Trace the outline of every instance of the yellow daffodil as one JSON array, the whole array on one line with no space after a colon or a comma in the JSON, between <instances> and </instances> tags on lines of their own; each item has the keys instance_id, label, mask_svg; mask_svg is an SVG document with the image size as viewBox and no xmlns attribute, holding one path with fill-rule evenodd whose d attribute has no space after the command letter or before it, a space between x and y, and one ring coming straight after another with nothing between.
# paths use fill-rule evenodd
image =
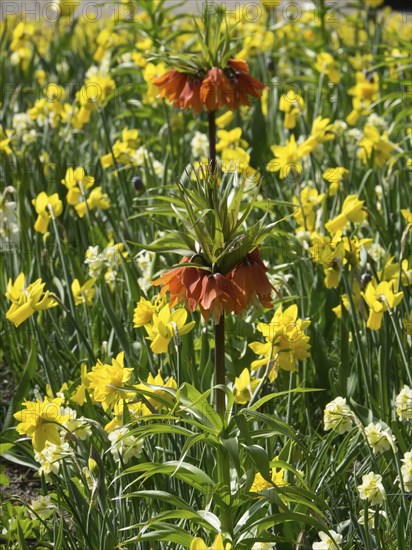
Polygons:
<instances>
[{"instance_id":1,"label":"yellow daffodil","mask_svg":"<svg viewBox=\"0 0 412 550\"><path fill-rule=\"evenodd\" d=\"M62 398L50 399L45 397L43 401L38 400L34 402L26 401L23 404L24 409L15 413L14 417L20 422L16 427L17 432L22 435L27 435L32 437L32 442L33 448L37 451L42 451L47 441L56 445L60 445L60 424L69 419L69 415L61 414Z\"/></svg>"},{"instance_id":2,"label":"yellow daffodil","mask_svg":"<svg viewBox=\"0 0 412 550\"><path fill-rule=\"evenodd\" d=\"M378 75L375 74L366 76L363 72L359 71L356 74L356 85L349 89L348 94L353 96L352 102L353 104L353 111L347 116L346 121L351 125L355 125L360 116L369 114L370 105L378 99L379 89L379 82Z\"/></svg>"},{"instance_id":3,"label":"yellow daffodil","mask_svg":"<svg viewBox=\"0 0 412 550\"><path fill-rule=\"evenodd\" d=\"M284 479L285 472L285 468L276 468L276 462L278 459L278 457L274 457L271 463L272 467L270 474L271 474L271 482L263 478L259 471L256 474L252 485L249 492L257 493L269 489L273 488L274 485L279 486L285 486L289 483Z\"/></svg>"},{"instance_id":4,"label":"yellow daffodil","mask_svg":"<svg viewBox=\"0 0 412 550\"><path fill-rule=\"evenodd\" d=\"M151 350L157 354L167 352L170 341L175 337L185 335L194 327L195 323L194 320L185 325L187 317L187 311L183 308L179 308L171 312L168 303L158 313L153 315L152 325L145 325L145 328L148 334L148 339L152 342L150 346Z\"/></svg>"},{"instance_id":5,"label":"yellow daffodil","mask_svg":"<svg viewBox=\"0 0 412 550\"><path fill-rule=\"evenodd\" d=\"M10 320L17 328L35 312L55 307L58 303L49 295L49 291L44 291L45 283L39 278L34 282L25 287L25 277L24 273L20 273L13 284L10 278L5 295L12 303L6 315L6 319Z\"/></svg>"},{"instance_id":6,"label":"yellow daffodil","mask_svg":"<svg viewBox=\"0 0 412 550\"><path fill-rule=\"evenodd\" d=\"M360 149L358 155L363 164L367 164L373 156L374 165L380 168L382 168L393 153L395 149L395 145L390 142L388 136L387 132L385 132L381 135L376 127L367 124L364 129L364 135L359 144Z\"/></svg>"},{"instance_id":7,"label":"yellow daffodil","mask_svg":"<svg viewBox=\"0 0 412 550\"><path fill-rule=\"evenodd\" d=\"M225 544L222 535L219 533L216 537L210 549L206 544L201 538L197 537L193 539L189 550L231 550L233 546L229 543Z\"/></svg>"},{"instance_id":8,"label":"yellow daffodil","mask_svg":"<svg viewBox=\"0 0 412 550\"><path fill-rule=\"evenodd\" d=\"M312 232L315 228L316 216L315 208L322 202L325 196L324 194L319 194L317 190L307 185L300 193L299 200L293 195L292 200L295 205L300 206L294 213L293 216L299 225L295 232L299 233L301 231L308 231Z\"/></svg>"},{"instance_id":9,"label":"yellow daffodil","mask_svg":"<svg viewBox=\"0 0 412 550\"><path fill-rule=\"evenodd\" d=\"M348 263L350 267L355 268L359 268L360 259L360 255L362 248L367 251L373 243L372 239L367 238L359 239L356 235L351 238L348 236L341 237L343 242L345 250L345 263Z\"/></svg>"},{"instance_id":10,"label":"yellow daffodil","mask_svg":"<svg viewBox=\"0 0 412 550\"><path fill-rule=\"evenodd\" d=\"M338 84L341 78L340 74L337 70L335 61L331 54L326 52L322 52L318 54L317 59L315 66L316 70L322 74L326 75L333 84Z\"/></svg>"},{"instance_id":11,"label":"yellow daffodil","mask_svg":"<svg viewBox=\"0 0 412 550\"><path fill-rule=\"evenodd\" d=\"M254 170L249 167L250 156L245 150L240 147L235 147L233 148L227 148L223 150L222 155L222 171L225 172L236 171L242 173L249 169Z\"/></svg>"},{"instance_id":12,"label":"yellow daffodil","mask_svg":"<svg viewBox=\"0 0 412 550\"><path fill-rule=\"evenodd\" d=\"M113 416L111 420L104 426L105 431L109 433L116 429L120 428L124 426L125 410L125 406L130 416L130 420L136 420L143 416L148 416L153 414L151 409L142 401L136 401L138 398L138 393L128 392L128 399L120 399L114 403L112 412ZM143 389L147 391L152 391L147 386ZM146 400L150 402L150 399Z\"/></svg>"},{"instance_id":13,"label":"yellow daffodil","mask_svg":"<svg viewBox=\"0 0 412 550\"><path fill-rule=\"evenodd\" d=\"M334 196L342 185L343 180L347 179L349 172L347 169L337 166L339 167L331 168L327 169L321 176L329 183L329 195Z\"/></svg>"},{"instance_id":14,"label":"yellow daffodil","mask_svg":"<svg viewBox=\"0 0 412 550\"><path fill-rule=\"evenodd\" d=\"M325 277L324 281L326 288L336 288L339 283L339 279L345 257L345 246L340 232L336 233L332 238L320 235L314 232L311 236L312 245L310 251L313 262L320 264L323 268L325 273Z\"/></svg>"},{"instance_id":15,"label":"yellow daffodil","mask_svg":"<svg viewBox=\"0 0 412 550\"><path fill-rule=\"evenodd\" d=\"M288 371L294 371L296 368L296 361L302 360L310 356L309 349L310 349L309 338L304 332L310 325L311 321L298 319L298 309L296 305L292 305L283 312L282 305L277 309L270 323L258 323L257 328L262 334L266 341L265 343L257 342L253 342L249 346L255 353L263 357L252 362L251 369L256 370L263 366L269 365L273 367L269 374L269 378L272 382L277 376L279 368Z\"/></svg>"},{"instance_id":16,"label":"yellow daffodil","mask_svg":"<svg viewBox=\"0 0 412 550\"><path fill-rule=\"evenodd\" d=\"M367 327L372 330L378 330L380 329L384 312L397 306L402 300L403 296L403 292L393 293L393 282L383 281L377 284L372 280L367 286L365 291L362 295L370 309L369 310L369 316L367 322Z\"/></svg>"},{"instance_id":17,"label":"yellow daffodil","mask_svg":"<svg viewBox=\"0 0 412 550\"><path fill-rule=\"evenodd\" d=\"M80 102L80 106L91 112L96 111L105 105L110 94L114 92L116 85L109 75L97 74L91 77L86 79L84 84L77 94L77 98Z\"/></svg>"},{"instance_id":18,"label":"yellow daffodil","mask_svg":"<svg viewBox=\"0 0 412 550\"><path fill-rule=\"evenodd\" d=\"M139 141L139 131L136 129L130 129L127 127L122 130L122 142L126 143L128 148L132 149L136 149L138 145Z\"/></svg>"},{"instance_id":19,"label":"yellow daffodil","mask_svg":"<svg viewBox=\"0 0 412 550\"><path fill-rule=\"evenodd\" d=\"M292 89L287 92L288 93L282 95L279 102L279 110L285 113L284 126L287 129L291 129L295 128L298 116L302 114L305 107L304 99Z\"/></svg>"},{"instance_id":20,"label":"yellow daffodil","mask_svg":"<svg viewBox=\"0 0 412 550\"><path fill-rule=\"evenodd\" d=\"M205 542L201 538L197 537L192 540L189 550L208 550L208 547Z\"/></svg>"},{"instance_id":21,"label":"yellow daffodil","mask_svg":"<svg viewBox=\"0 0 412 550\"><path fill-rule=\"evenodd\" d=\"M12 153L12 151L9 145L9 144L11 140L10 138L6 138L4 139L0 139L0 153L3 152L7 155L11 155Z\"/></svg>"},{"instance_id":22,"label":"yellow daffodil","mask_svg":"<svg viewBox=\"0 0 412 550\"><path fill-rule=\"evenodd\" d=\"M98 186L91 191L89 197L84 201L82 201L75 205L75 209L79 217L82 218L86 215L87 211L90 211L96 209L106 210L110 208L111 204L110 200L107 194L102 192L102 187Z\"/></svg>"},{"instance_id":23,"label":"yellow daffodil","mask_svg":"<svg viewBox=\"0 0 412 550\"><path fill-rule=\"evenodd\" d=\"M290 172L300 174L302 171L302 167L300 159L308 153L303 150L302 147L297 145L293 134L284 146L272 146L271 149L276 158L271 161L267 166L267 170L270 172L279 172L280 179L286 178Z\"/></svg>"},{"instance_id":24,"label":"yellow daffodil","mask_svg":"<svg viewBox=\"0 0 412 550\"><path fill-rule=\"evenodd\" d=\"M234 112L232 111L228 111L216 118L216 124L217 128L222 129L226 127L234 118Z\"/></svg>"},{"instance_id":25,"label":"yellow daffodil","mask_svg":"<svg viewBox=\"0 0 412 550\"><path fill-rule=\"evenodd\" d=\"M72 395L71 394L70 400L80 405L84 404L86 400L86 396L87 388L89 387L89 383L86 363L82 363L80 368L81 372L81 381Z\"/></svg>"},{"instance_id":26,"label":"yellow daffodil","mask_svg":"<svg viewBox=\"0 0 412 550\"><path fill-rule=\"evenodd\" d=\"M249 402L252 396L260 381L260 379L251 380L249 369L245 368L240 375L240 376L235 378L234 389L234 398L236 403L240 404L244 404Z\"/></svg>"},{"instance_id":27,"label":"yellow daffodil","mask_svg":"<svg viewBox=\"0 0 412 550\"><path fill-rule=\"evenodd\" d=\"M156 306L149 301L142 297L135 307L134 311L134 315L133 319L134 327L137 328L141 327L152 322L153 316L156 312Z\"/></svg>"},{"instance_id":28,"label":"yellow daffodil","mask_svg":"<svg viewBox=\"0 0 412 550\"><path fill-rule=\"evenodd\" d=\"M407 223L410 227L410 230L412 230L412 213L410 210L406 209L401 209L401 211L400 211L403 217Z\"/></svg>"},{"instance_id":29,"label":"yellow daffodil","mask_svg":"<svg viewBox=\"0 0 412 550\"><path fill-rule=\"evenodd\" d=\"M74 170L71 166L66 170L65 178L60 181L68 190L67 196L67 200L68 204L75 206L79 201L80 197L85 195L85 191L91 187L94 184L95 178L91 176L87 176L84 169L81 167L76 167Z\"/></svg>"},{"instance_id":30,"label":"yellow daffodil","mask_svg":"<svg viewBox=\"0 0 412 550\"><path fill-rule=\"evenodd\" d=\"M142 102L149 105L154 103L158 100L159 96L159 89L153 82L154 79L161 76L166 73L167 69L166 64L162 62L155 65L154 63L147 63L143 71L143 77L147 85L147 90L145 95Z\"/></svg>"},{"instance_id":31,"label":"yellow daffodil","mask_svg":"<svg viewBox=\"0 0 412 550\"><path fill-rule=\"evenodd\" d=\"M105 55L108 50L116 46L120 43L120 34L115 32L114 33L112 28L103 28L98 35L96 40L98 47L93 55L93 59L99 63L101 62Z\"/></svg>"},{"instance_id":32,"label":"yellow daffodil","mask_svg":"<svg viewBox=\"0 0 412 550\"><path fill-rule=\"evenodd\" d=\"M341 213L336 217L325 224L325 228L333 235L345 228L349 222L354 223L362 223L367 217L367 213L363 206L365 201L361 201L355 193L346 197L341 209Z\"/></svg>"},{"instance_id":33,"label":"yellow daffodil","mask_svg":"<svg viewBox=\"0 0 412 550\"><path fill-rule=\"evenodd\" d=\"M228 131L224 130L218 130L217 133L218 141L216 145L216 151L220 152L229 147L233 145L237 146L239 145L242 147L247 147L248 144L245 141L241 139L242 133L242 128L238 127L232 130Z\"/></svg>"},{"instance_id":34,"label":"yellow daffodil","mask_svg":"<svg viewBox=\"0 0 412 550\"><path fill-rule=\"evenodd\" d=\"M44 234L47 232L50 220L56 218L61 215L63 208L62 202L59 198L57 192L50 196L48 196L45 192L41 192L32 202L38 215L34 228L38 232Z\"/></svg>"},{"instance_id":35,"label":"yellow daffodil","mask_svg":"<svg viewBox=\"0 0 412 550\"><path fill-rule=\"evenodd\" d=\"M131 379L133 368L124 368L124 351L117 355L116 359L112 359L112 365L104 364L98 361L96 365L92 368L92 372L87 375L90 390L93 390L93 401L102 403L103 409L107 410L114 402L128 394L117 388L123 386Z\"/></svg>"},{"instance_id":36,"label":"yellow daffodil","mask_svg":"<svg viewBox=\"0 0 412 550\"><path fill-rule=\"evenodd\" d=\"M171 395L167 391L161 388L168 388L177 389L177 383L175 379L171 376L166 383L160 374L159 370L155 378L150 372L148 376L146 383L142 383L135 385L136 389L141 390L148 392L154 396L152 397L145 396L145 398L150 405L157 409L161 409L165 407L162 402L155 398L159 396L160 398L171 399ZM147 384L154 386L158 386L160 389L150 388Z\"/></svg>"},{"instance_id":37,"label":"yellow daffodil","mask_svg":"<svg viewBox=\"0 0 412 550\"><path fill-rule=\"evenodd\" d=\"M336 134L334 125L330 123L330 119L318 116L313 122L310 136L301 144L300 148L302 156L307 155L314 151L317 146L327 141L335 139Z\"/></svg>"},{"instance_id":38,"label":"yellow daffodil","mask_svg":"<svg viewBox=\"0 0 412 550\"><path fill-rule=\"evenodd\" d=\"M218 130L217 134L218 140L216 147L217 152L221 152L222 164L222 169L224 172L237 170L236 171L241 172L248 167L250 156L245 149L248 147L248 143L241 138L242 134L241 128L237 127L230 131L222 130Z\"/></svg>"},{"instance_id":39,"label":"yellow daffodil","mask_svg":"<svg viewBox=\"0 0 412 550\"><path fill-rule=\"evenodd\" d=\"M83 304L88 306L92 305L96 290L93 286L96 280L97 279L93 278L86 281L82 286L77 278L72 283L71 288L75 303L75 305L79 305Z\"/></svg>"}]
</instances>

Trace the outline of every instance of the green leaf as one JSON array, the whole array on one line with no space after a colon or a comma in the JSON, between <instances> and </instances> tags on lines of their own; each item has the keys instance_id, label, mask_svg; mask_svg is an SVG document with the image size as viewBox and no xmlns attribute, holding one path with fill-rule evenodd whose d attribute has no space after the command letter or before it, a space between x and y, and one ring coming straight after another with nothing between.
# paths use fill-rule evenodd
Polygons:
<instances>
[{"instance_id":1,"label":"green leaf","mask_svg":"<svg viewBox=\"0 0 412 550\"><path fill-rule=\"evenodd\" d=\"M249 445L241 444L250 456L256 467L259 472L266 481L270 482L272 481L270 473L270 469L269 458L266 451L260 446L255 444Z\"/></svg>"},{"instance_id":2,"label":"green leaf","mask_svg":"<svg viewBox=\"0 0 412 550\"><path fill-rule=\"evenodd\" d=\"M180 403L185 407L181 410L188 410L199 420L206 426L212 428L216 433L220 433L223 427L222 421L220 417L210 404L207 399L210 394L211 389L202 394L191 385L186 383L184 383L180 389L179 394Z\"/></svg>"},{"instance_id":3,"label":"green leaf","mask_svg":"<svg viewBox=\"0 0 412 550\"><path fill-rule=\"evenodd\" d=\"M252 410L256 410L266 403L278 397L290 394L299 393L308 393L313 392L326 391L321 388L295 388L291 390L287 390L280 392L272 393L267 395L263 397L259 400L253 405L248 409Z\"/></svg>"}]
</instances>

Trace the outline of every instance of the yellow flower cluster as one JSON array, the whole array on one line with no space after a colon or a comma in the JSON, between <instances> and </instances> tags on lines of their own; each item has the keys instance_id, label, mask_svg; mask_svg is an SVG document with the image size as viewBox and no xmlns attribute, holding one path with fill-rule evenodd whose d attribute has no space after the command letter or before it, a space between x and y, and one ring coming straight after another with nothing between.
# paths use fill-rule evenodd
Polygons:
<instances>
[{"instance_id":1,"label":"yellow flower cluster","mask_svg":"<svg viewBox=\"0 0 412 550\"><path fill-rule=\"evenodd\" d=\"M134 311L134 327L138 328L144 326L151 344L150 347L155 354L167 353L171 339L177 339L181 336L190 332L195 324L194 320L186 324L187 318L187 310L181 307L171 312L169 304L163 305L161 301L156 301L155 304L141 297Z\"/></svg>"},{"instance_id":2,"label":"yellow flower cluster","mask_svg":"<svg viewBox=\"0 0 412 550\"><path fill-rule=\"evenodd\" d=\"M50 291L44 291L45 284L40 278L26 287L24 273L20 273L13 284L11 278L8 283L7 290L5 294L6 298L10 300L12 304L6 314L6 319L12 322L17 328L26 320L35 312L55 307L57 303L50 295Z\"/></svg>"},{"instance_id":3,"label":"yellow flower cluster","mask_svg":"<svg viewBox=\"0 0 412 550\"><path fill-rule=\"evenodd\" d=\"M290 173L295 174L301 174L303 169L301 159L306 157L315 150L318 145L335 138L335 129L333 124L330 124L330 119L319 116L314 120L312 127L311 133L305 141L298 145L293 134L284 146L275 145L271 147L275 157L267 166L268 172L279 172L280 179L286 178Z\"/></svg>"},{"instance_id":4,"label":"yellow flower cluster","mask_svg":"<svg viewBox=\"0 0 412 550\"><path fill-rule=\"evenodd\" d=\"M79 217L83 218L89 210L100 209L104 210L109 209L111 205L110 200L107 194L102 192L101 186L94 188L86 199L86 190L93 186L95 181L94 177L86 175L83 167L77 167L74 169L71 167L66 170L65 178L60 181L68 190L67 197L68 204L74 207Z\"/></svg>"},{"instance_id":5,"label":"yellow flower cluster","mask_svg":"<svg viewBox=\"0 0 412 550\"><path fill-rule=\"evenodd\" d=\"M310 351L309 337L305 335L305 330L309 327L311 322L307 320L298 319L298 308L295 304L283 311L282 305L276 310L270 323L258 323L257 328L265 338L265 342L254 342L249 345L253 352L262 357L252 362L251 369L256 370L261 367L266 366L268 372L269 380L273 382L278 376L279 369L290 371L296 370L296 361L304 360L310 356Z\"/></svg>"}]
</instances>

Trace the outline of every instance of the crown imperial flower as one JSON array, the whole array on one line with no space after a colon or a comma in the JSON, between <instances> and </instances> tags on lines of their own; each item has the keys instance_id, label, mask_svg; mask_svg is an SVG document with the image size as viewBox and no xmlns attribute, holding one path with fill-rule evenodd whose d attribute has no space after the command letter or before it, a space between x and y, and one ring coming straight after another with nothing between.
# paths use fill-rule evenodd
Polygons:
<instances>
[{"instance_id":1,"label":"crown imperial flower","mask_svg":"<svg viewBox=\"0 0 412 550\"><path fill-rule=\"evenodd\" d=\"M154 79L153 83L159 88L161 97L167 97L174 107L182 109L191 108L199 113L204 106L208 112L215 111L225 106L234 110L243 105L250 105L249 96L259 98L266 86L261 82L250 76L248 64L244 60L236 59L229 59L226 65L223 69L219 67L211 67L202 77L200 72L194 75L173 69Z\"/></svg>"}]
</instances>

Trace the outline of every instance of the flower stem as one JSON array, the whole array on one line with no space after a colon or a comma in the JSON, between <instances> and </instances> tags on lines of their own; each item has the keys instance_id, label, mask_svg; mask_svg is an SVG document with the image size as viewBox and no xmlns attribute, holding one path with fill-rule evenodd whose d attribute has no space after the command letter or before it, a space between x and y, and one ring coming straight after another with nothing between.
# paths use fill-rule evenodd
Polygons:
<instances>
[{"instance_id":1,"label":"flower stem","mask_svg":"<svg viewBox=\"0 0 412 550\"><path fill-rule=\"evenodd\" d=\"M218 324L215 324L215 385L225 385L225 327L224 314L222 314ZM216 410L221 417L223 417L225 412L225 394L223 390L216 388L215 401Z\"/></svg>"},{"instance_id":2,"label":"flower stem","mask_svg":"<svg viewBox=\"0 0 412 550\"><path fill-rule=\"evenodd\" d=\"M210 169L212 174L214 175L216 171L216 126L215 111L208 112L208 127L209 133L208 131L209 143L209 155Z\"/></svg>"}]
</instances>

